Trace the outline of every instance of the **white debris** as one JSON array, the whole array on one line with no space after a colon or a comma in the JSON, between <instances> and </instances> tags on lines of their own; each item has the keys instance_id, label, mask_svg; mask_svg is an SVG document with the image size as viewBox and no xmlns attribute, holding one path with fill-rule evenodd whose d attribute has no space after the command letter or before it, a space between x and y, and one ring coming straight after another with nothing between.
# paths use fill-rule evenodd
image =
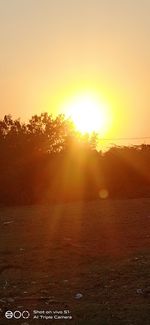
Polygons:
<instances>
[{"instance_id":1,"label":"white debris","mask_svg":"<svg viewBox=\"0 0 150 325\"><path fill-rule=\"evenodd\" d=\"M143 294L143 289L138 289L136 290L137 294Z\"/></svg>"},{"instance_id":2,"label":"white debris","mask_svg":"<svg viewBox=\"0 0 150 325\"><path fill-rule=\"evenodd\" d=\"M81 299L83 296L83 294L79 293L78 292L75 296L75 299Z\"/></svg>"},{"instance_id":3,"label":"white debris","mask_svg":"<svg viewBox=\"0 0 150 325\"><path fill-rule=\"evenodd\" d=\"M8 222L3 222L4 225L7 225L13 223L15 221L6 221Z\"/></svg>"}]
</instances>

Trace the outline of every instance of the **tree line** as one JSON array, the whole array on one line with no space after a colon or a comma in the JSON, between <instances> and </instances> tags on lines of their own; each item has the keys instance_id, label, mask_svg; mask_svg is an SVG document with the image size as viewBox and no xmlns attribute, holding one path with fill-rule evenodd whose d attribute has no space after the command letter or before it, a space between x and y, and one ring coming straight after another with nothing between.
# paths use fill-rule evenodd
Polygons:
<instances>
[{"instance_id":1,"label":"tree line","mask_svg":"<svg viewBox=\"0 0 150 325\"><path fill-rule=\"evenodd\" d=\"M65 202L76 200L87 200L107 197L114 198L123 198L145 196L150 196L150 145L112 147L107 152L97 151L97 136L95 133L82 135L76 131L71 121L62 115L55 117L43 112L40 116L34 115L26 124L19 119L14 119L9 115L4 116L0 121L0 204L3 205L33 204ZM107 195L102 194L107 193Z\"/></svg>"}]
</instances>

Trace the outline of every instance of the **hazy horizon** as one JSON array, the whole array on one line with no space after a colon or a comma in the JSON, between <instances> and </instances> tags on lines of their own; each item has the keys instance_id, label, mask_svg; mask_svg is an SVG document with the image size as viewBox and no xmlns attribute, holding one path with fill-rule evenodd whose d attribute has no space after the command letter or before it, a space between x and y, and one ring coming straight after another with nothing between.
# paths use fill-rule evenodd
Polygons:
<instances>
[{"instance_id":1,"label":"hazy horizon","mask_svg":"<svg viewBox=\"0 0 150 325\"><path fill-rule=\"evenodd\" d=\"M69 97L83 91L96 91L111 108L114 119L114 125L105 137L117 138L132 137L149 137L150 101L149 87L150 81L150 45L149 41L150 31L150 22L149 18L150 6L149 0L140 1L136 0L125 1L113 0L102 1L94 0L71 1L67 0L46 0L40 1L36 0L0 0L0 19L1 23L0 36L1 45L0 58L1 62L0 69L1 108L0 117L10 113L13 117L19 117L24 120L28 119L32 115L47 111L53 114L63 113L62 106Z\"/></svg>"}]
</instances>

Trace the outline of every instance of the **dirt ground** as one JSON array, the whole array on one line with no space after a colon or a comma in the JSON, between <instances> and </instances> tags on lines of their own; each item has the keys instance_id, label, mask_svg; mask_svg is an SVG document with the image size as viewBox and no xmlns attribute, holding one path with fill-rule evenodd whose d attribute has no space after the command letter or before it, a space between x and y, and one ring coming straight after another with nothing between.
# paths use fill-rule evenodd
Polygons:
<instances>
[{"instance_id":1,"label":"dirt ground","mask_svg":"<svg viewBox=\"0 0 150 325\"><path fill-rule=\"evenodd\" d=\"M131 200L99 200L86 203L81 202L50 206L32 206L0 208L0 227L1 231L0 244L0 324L21 324L25 325L30 324L40 325L57 324L114 325L150 325L150 319L150 222L150 199L133 199ZM12 318L6 319L5 312L10 310L13 314Z\"/></svg>"}]
</instances>

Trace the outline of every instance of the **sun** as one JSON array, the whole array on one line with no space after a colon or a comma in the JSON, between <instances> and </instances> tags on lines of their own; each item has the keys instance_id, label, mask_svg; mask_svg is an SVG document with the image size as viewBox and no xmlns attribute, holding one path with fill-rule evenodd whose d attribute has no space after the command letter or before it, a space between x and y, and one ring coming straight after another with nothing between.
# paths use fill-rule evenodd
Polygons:
<instances>
[{"instance_id":1,"label":"sun","mask_svg":"<svg viewBox=\"0 0 150 325\"><path fill-rule=\"evenodd\" d=\"M96 95L90 94L81 94L71 99L71 101L65 105L65 115L70 118L71 118L75 125L76 129L82 133L90 133L95 132L103 134L105 134L107 130L109 122L109 117L106 105L101 101L99 99Z\"/></svg>"}]
</instances>

